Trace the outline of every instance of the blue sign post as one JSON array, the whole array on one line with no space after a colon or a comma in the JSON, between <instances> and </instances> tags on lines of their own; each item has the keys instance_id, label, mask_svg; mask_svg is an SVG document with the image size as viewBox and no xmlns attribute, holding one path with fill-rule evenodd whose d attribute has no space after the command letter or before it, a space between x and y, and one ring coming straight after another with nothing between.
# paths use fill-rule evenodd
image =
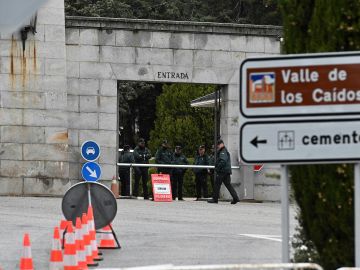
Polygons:
<instances>
[{"instance_id":1,"label":"blue sign post","mask_svg":"<svg viewBox=\"0 0 360 270\"><path fill-rule=\"evenodd\" d=\"M97 163L93 162L86 162L82 167L81 173L84 180L90 182L95 182L100 178L101 174L101 169L99 165Z\"/></svg>"},{"instance_id":2,"label":"blue sign post","mask_svg":"<svg viewBox=\"0 0 360 270\"><path fill-rule=\"evenodd\" d=\"M83 158L87 161L95 161L100 155L100 146L94 141L86 141L82 144L81 149L81 154Z\"/></svg>"}]
</instances>

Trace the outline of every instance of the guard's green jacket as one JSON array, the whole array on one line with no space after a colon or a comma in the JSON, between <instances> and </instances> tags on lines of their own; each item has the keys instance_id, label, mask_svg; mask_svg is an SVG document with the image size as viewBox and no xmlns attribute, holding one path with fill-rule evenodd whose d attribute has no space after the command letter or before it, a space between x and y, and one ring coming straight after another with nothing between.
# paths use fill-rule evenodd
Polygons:
<instances>
[{"instance_id":1,"label":"guard's green jacket","mask_svg":"<svg viewBox=\"0 0 360 270\"><path fill-rule=\"evenodd\" d=\"M172 162L172 154L170 150L167 149L169 148L160 147L157 151L155 156L155 160L157 164L171 164Z\"/></svg>"},{"instance_id":2,"label":"guard's green jacket","mask_svg":"<svg viewBox=\"0 0 360 270\"><path fill-rule=\"evenodd\" d=\"M209 159L207 155L205 153L203 156L197 155L195 158L194 166L195 165L209 165ZM195 168L194 171L194 173L198 174L207 174L207 169L199 168Z\"/></svg>"},{"instance_id":3,"label":"guard's green jacket","mask_svg":"<svg viewBox=\"0 0 360 270\"><path fill-rule=\"evenodd\" d=\"M134 157L132 153L128 151L122 151L119 157L119 163L135 163ZM126 171L130 169L129 167L125 167L119 166L119 171Z\"/></svg>"},{"instance_id":4,"label":"guard's green jacket","mask_svg":"<svg viewBox=\"0 0 360 270\"><path fill-rule=\"evenodd\" d=\"M151 157L151 153L149 149L145 147L143 148L136 146L133 152L134 158L136 163L143 164L148 164Z\"/></svg>"},{"instance_id":5,"label":"guard's green jacket","mask_svg":"<svg viewBox=\"0 0 360 270\"><path fill-rule=\"evenodd\" d=\"M217 154L217 158L215 166L215 170L218 175L232 174L231 167L231 159L230 154L226 148L226 147L221 148L223 149L218 150Z\"/></svg>"},{"instance_id":6,"label":"guard's green jacket","mask_svg":"<svg viewBox=\"0 0 360 270\"><path fill-rule=\"evenodd\" d=\"M187 165L188 163L188 162L185 156L181 154L180 155L175 153L173 155L173 159L172 164L181 165ZM186 169L184 168L173 168L173 174L181 174L185 173Z\"/></svg>"},{"instance_id":7,"label":"guard's green jacket","mask_svg":"<svg viewBox=\"0 0 360 270\"><path fill-rule=\"evenodd\" d=\"M209 165L215 165L215 155L211 154L209 157Z\"/></svg>"}]
</instances>

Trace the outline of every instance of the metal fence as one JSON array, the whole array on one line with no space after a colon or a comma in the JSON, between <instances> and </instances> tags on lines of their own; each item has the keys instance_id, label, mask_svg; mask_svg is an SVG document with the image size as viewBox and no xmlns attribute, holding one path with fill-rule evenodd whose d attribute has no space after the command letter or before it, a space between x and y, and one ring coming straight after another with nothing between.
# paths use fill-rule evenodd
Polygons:
<instances>
[{"instance_id":1,"label":"metal fence","mask_svg":"<svg viewBox=\"0 0 360 270\"><path fill-rule=\"evenodd\" d=\"M296 269L294 270L303 269L307 269L324 270L320 265L313 263L270 263L268 264L238 264L216 265L197 265L181 266L165 265L147 266L143 267L121 268L105 268L101 270L161 270L239 270L254 269L258 270L265 269L265 270L270 269Z\"/></svg>"},{"instance_id":2,"label":"metal fence","mask_svg":"<svg viewBox=\"0 0 360 270\"><path fill-rule=\"evenodd\" d=\"M117 163L117 166L124 167L130 167L130 194L132 194L133 171L133 168L136 167L147 167L166 168L177 168L192 169L196 168L203 169L214 169L215 167L216 166L208 165L185 165L165 164L148 164L130 163ZM240 166L233 166L230 168L235 169L240 169Z\"/></svg>"}]
</instances>

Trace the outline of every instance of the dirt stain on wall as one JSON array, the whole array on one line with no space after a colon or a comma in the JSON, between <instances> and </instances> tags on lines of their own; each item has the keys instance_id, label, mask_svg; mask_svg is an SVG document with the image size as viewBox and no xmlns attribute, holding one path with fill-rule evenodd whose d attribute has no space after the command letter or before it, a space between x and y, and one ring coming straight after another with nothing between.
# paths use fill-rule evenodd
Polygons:
<instances>
[{"instance_id":1,"label":"dirt stain on wall","mask_svg":"<svg viewBox=\"0 0 360 270\"><path fill-rule=\"evenodd\" d=\"M11 88L15 89L17 85L21 86L24 91L29 81L32 77L36 77L38 67L37 60L37 55L36 40L28 40L25 44L25 49L24 51L21 42L21 41L16 40L13 35L11 40L10 57L10 65L9 70L10 72L9 77L10 75ZM32 66L29 62L29 60L32 60Z\"/></svg>"}]
</instances>

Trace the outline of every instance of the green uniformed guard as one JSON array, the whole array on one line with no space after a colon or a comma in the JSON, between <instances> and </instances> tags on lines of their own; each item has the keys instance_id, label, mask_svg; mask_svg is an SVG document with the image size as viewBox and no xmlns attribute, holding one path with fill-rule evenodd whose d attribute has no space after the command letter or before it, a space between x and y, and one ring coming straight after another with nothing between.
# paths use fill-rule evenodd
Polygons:
<instances>
[{"instance_id":1,"label":"green uniformed guard","mask_svg":"<svg viewBox=\"0 0 360 270\"><path fill-rule=\"evenodd\" d=\"M171 179L172 189L172 195L174 201L178 196L178 200L181 201L183 200L183 180L186 169L184 168L173 168L172 173ZM182 147L178 144L175 148L175 153L174 151L172 163L178 165L187 165L188 163L187 159L186 158L182 153Z\"/></svg>"},{"instance_id":2,"label":"green uniformed guard","mask_svg":"<svg viewBox=\"0 0 360 270\"><path fill-rule=\"evenodd\" d=\"M218 203L219 194L221 185L223 183L230 193L233 199L230 204L236 204L239 200L238 196L231 184L231 178L230 176L232 172L231 169L231 159L230 154L226 148L223 141L221 139L217 141L217 158L215 166L215 170L216 176L214 192L213 198L207 202L212 203Z\"/></svg>"},{"instance_id":3,"label":"green uniformed guard","mask_svg":"<svg viewBox=\"0 0 360 270\"><path fill-rule=\"evenodd\" d=\"M142 179L142 183L143 193L144 199L149 199L147 184L148 180L148 167L135 167L135 180L133 196L137 197L139 192L139 186L140 178ZM151 157L151 153L149 149L145 146L145 140L141 137L138 142L138 144L135 148L133 152L135 163L142 164L148 164Z\"/></svg>"},{"instance_id":4,"label":"green uniformed guard","mask_svg":"<svg viewBox=\"0 0 360 270\"><path fill-rule=\"evenodd\" d=\"M163 140L161 147L157 150L155 157L155 162L158 164L171 164L172 162L172 154L170 150L169 149L169 145L167 141L168 140ZM167 174L171 175L172 169L170 168L158 168L158 173Z\"/></svg>"},{"instance_id":5,"label":"green uniformed guard","mask_svg":"<svg viewBox=\"0 0 360 270\"><path fill-rule=\"evenodd\" d=\"M203 193L204 198L208 198L207 177L208 172L207 169L201 168L196 168L193 170L195 174L196 190L196 200L200 200L201 198L201 194ZM207 155L205 152L205 145L200 145L198 152L195 158L195 162L194 165L209 165L209 160Z\"/></svg>"},{"instance_id":6,"label":"green uniformed guard","mask_svg":"<svg viewBox=\"0 0 360 270\"><path fill-rule=\"evenodd\" d=\"M130 196L130 167L125 167L119 166L119 167L118 171L121 184L121 188L120 193L123 196ZM119 163L134 163L135 161L133 155L130 151L130 146L128 145L124 145L124 148L119 157Z\"/></svg>"}]
</instances>

